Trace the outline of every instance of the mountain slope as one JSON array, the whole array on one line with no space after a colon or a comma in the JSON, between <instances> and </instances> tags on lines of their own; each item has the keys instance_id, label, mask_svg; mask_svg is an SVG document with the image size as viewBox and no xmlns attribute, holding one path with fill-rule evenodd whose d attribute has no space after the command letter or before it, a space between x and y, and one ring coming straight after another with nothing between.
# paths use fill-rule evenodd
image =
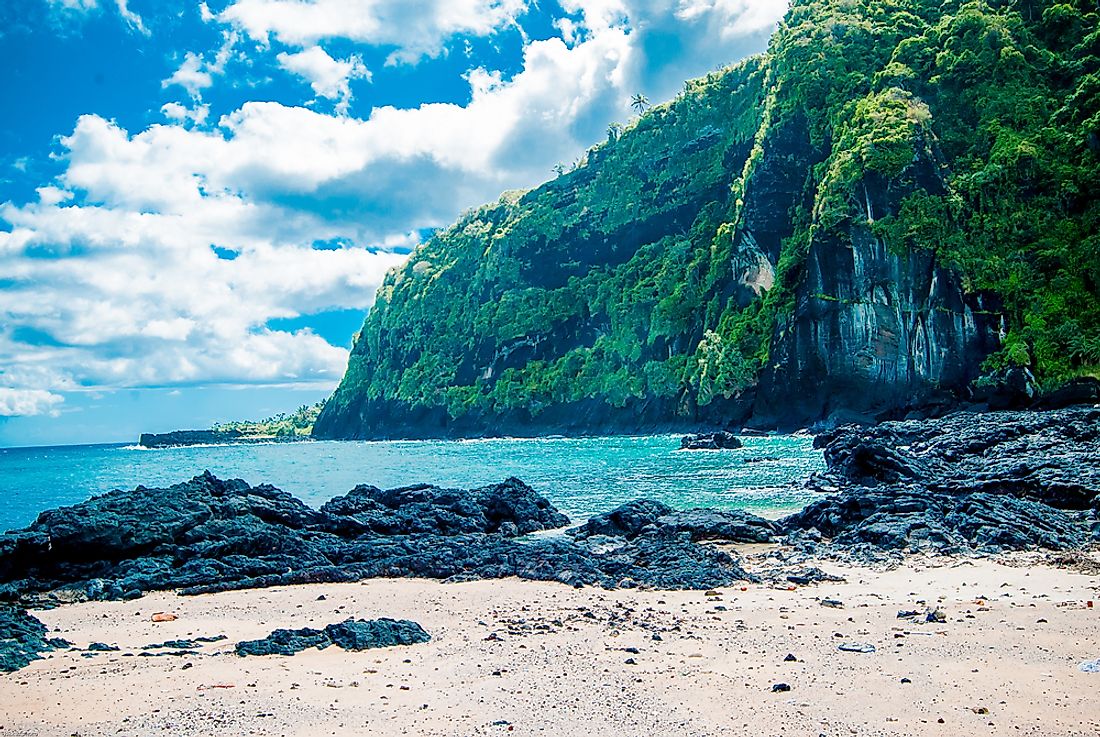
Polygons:
<instances>
[{"instance_id":1,"label":"mountain slope","mask_svg":"<svg viewBox=\"0 0 1100 737\"><path fill-rule=\"evenodd\" d=\"M513 193L470 214L417 249L406 265L389 275L354 347L347 374L314 427L319 438L651 429L705 423L800 424L845 411L890 415L959 397L982 372L1026 365L1046 383L1093 371L1100 362L1100 36L1096 4L819 0L796 3L764 56L690 83L676 100L650 111L589 153L576 169L528 193Z\"/></svg>"}]
</instances>

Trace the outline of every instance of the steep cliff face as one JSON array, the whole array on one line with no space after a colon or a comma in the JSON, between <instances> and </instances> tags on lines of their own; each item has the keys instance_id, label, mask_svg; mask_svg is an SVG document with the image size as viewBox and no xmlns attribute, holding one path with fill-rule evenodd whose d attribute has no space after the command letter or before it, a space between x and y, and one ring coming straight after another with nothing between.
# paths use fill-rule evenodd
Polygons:
<instances>
[{"instance_id":1,"label":"steep cliff face","mask_svg":"<svg viewBox=\"0 0 1100 737\"><path fill-rule=\"evenodd\" d=\"M1100 17L1093 3L802 0L795 3L765 56L688 84L680 97L647 113L589 153L574 170L531 192L507 195L428 241L387 279L355 345L347 374L314 428L319 437L424 436L654 430L707 424L795 426L852 413L889 418L964 401L982 372L1025 366L1050 385L1100 368Z\"/></svg>"},{"instance_id":2,"label":"steep cliff face","mask_svg":"<svg viewBox=\"0 0 1100 737\"><path fill-rule=\"evenodd\" d=\"M761 382L756 409L757 420L765 425L794 426L818 418L842 419L846 415L857 414L888 417L937 403L952 404L979 374L982 361L999 346L997 332L999 313L984 308L981 296L964 294L958 276L936 265L930 253L892 254L876 236L856 232L850 242L815 242L807 258L805 280L798 290L794 315L786 322Z\"/></svg>"}]
</instances>

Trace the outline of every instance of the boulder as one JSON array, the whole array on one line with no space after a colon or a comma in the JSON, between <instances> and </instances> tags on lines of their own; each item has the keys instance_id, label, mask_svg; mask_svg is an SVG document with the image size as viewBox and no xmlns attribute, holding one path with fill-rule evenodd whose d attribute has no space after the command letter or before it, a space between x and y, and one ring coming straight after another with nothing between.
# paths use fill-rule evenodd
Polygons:
<instances>
[{"instance_id":1,"label":"boulder","mask_svg":"<svg viewBox=\"0 0 1100 737\"><path fill-rule=\"evenodd\" d=\"M737 449L744 446L738 437L731 433L724 431L691 435L686 436L681 439L681 450L712 450Z\"/></svg>"},{"instance_id":2,"label":"boulder","mask_svg":"<svg viewBox=\"0 0 1100 737\"><path fill-rule=\"evenodd\" d=\"M424 643L431 639L429 634L417 623L407 620L395 620L386 618L367 620L350 618L342 622L326 626L323 630L308 628L293 630L279 628L263 639L238 642L235 648L237 654L241 656L270 655L274 654L291 655L309 648L324 649L333 645L346 650L358 651L377 648Z\"/></svg>"}]
</instances>

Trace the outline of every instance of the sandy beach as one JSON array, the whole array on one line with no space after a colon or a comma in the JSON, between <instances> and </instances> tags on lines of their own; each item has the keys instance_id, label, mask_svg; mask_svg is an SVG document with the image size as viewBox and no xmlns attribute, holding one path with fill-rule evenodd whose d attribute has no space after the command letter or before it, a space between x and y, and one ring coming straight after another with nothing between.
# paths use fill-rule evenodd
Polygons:
<instances>
[{"instance_id":1,"label":"sandy beach","mask_svg":"<svg viewBox=\"0 0 1100 737\"><path fill-rule=\"evenodd\" d=\"M357 584L310 585L189 597L159 592L134 601L84 603L36 613L56 634L83 648L95 641L119 646L120 652L58 652L0 680L0 735L33 735L556 735L1095 735L1100 733L1100 675L1080 672L1079 662L1100 657L1100 609L1086 606L1100 597L1095 572L1035 565L1036 556L1017 555L1001 560L912 559L893 571L823 565L847 582L792 588L750 584L714 592L608 591L510 579L456 584L419 580L372 580ZM320 627L352 617L401 617L419 622L434 638L427 644L359 652L330 648L291 656L238 657L232 643L264 636L277 627ZM148 657L142 647L173 639L227 635L189 655ZM841 643L871 644L874 653L841 652ZM925 622L927 608L941 609L946 622ZM155 611L179 615L174 622L152 622ZM899 610L920 610L922 617L898 619ZM772 691L781 682L791 691Z\"/></svg>"}]
</instances>

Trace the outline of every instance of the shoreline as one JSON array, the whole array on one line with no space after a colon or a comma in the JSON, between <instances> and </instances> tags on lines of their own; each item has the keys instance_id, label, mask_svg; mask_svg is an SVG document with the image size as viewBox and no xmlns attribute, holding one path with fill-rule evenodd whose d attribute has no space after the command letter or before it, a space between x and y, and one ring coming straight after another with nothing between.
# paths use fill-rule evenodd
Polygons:
<instances>
[{"instance_id":1,"label":"shoreline","mask_svg":"<svg viewBox=\"0 0 1100 737\"><path fill-rule=\"evenodd\" d=\"M32 526L0 537L0 609L23 638L4 643L16 671L0 678L0 723L9 734L208 734L214 724L219 734L534 734L957 735L962 734L1093 735L1100 729L1095 674L1079 666L1100 656L1100 549L1100 407L1042 413L1008 413L842 429L821 438L827 469L801 485L820 496L801 511L774 522L742 511L676 508L640 498L574 526L544 496L518 479L464 491L422 484L385 490L363 484L315 509L277 488L204 475L170 487L111 492L80 504L43 513ZM282 629L319 628L361 618L397 619L432 638L424 644L361 652L307 650L291 657L238 658L233 646ZM110 704L107 717L82 705Z\"/></svg>"},{"instance_id":2,"label":"shoreline","mask_svg":"<svg viewBox=\"0 0 1100 737\"><path fill-rule=\"evenodd\" d=\"M1078 663L1100 654L1100 610L1085 605L1098 594L1096 577L1042 565L1034 554L1013 554L995 559L911 558L891 569L820 563L848 580L803 587L746 583L712 592L582 588L512 578L451 584L409 579L279 587L186 597L163 591L128 602L85 602L38 613L56 634L85 647L91 642L117 643L121 652L58 652L0 679L0 718L4 735L144 735L169 730L176 735L399 735L543 734L582 735L694 734L707 735L1037 735L1060 737L1095 734L1100 728L1100 703L1095 698L1098 675L1079 671ZM360 652L308 650L293 656L237 657L232 643L264 636L277 627L323 626L352 617L409 617L433 636L427 644ZM225 634L229 639L178 657L140 657L142 646L171 639ZM896 611L928 606L945 612L943 623L900 620ZM754 546L740 549L750 569L772 551ZM836 648L848 640L876 645L875 653L848 653ZM173 611L180 619L159 624L149 620L153 611ZM790 692L772 692L778 682L790 685Z\"/></svg>"}]
</instances>

